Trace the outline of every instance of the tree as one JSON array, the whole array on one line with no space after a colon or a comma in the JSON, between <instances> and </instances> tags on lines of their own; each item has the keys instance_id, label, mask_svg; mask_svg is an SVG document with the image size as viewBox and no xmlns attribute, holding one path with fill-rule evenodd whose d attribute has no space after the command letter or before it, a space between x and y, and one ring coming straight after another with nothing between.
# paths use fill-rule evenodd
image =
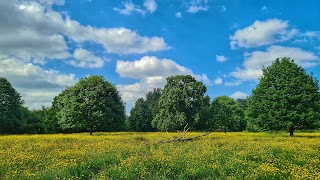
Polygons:
<instances>
[{"instance_id":1,"label":"tree","mask_svg":"<svg viewBox=\"0 0 320 180\"><path fill-rule=\"evenodd\" d=\"M289 58L285 58L279 59L278 57L272 64L272 65L266 68L263 67L263 74L257 87L253 90L252 95L248 100L247 117L250 123L250 128L255 129L259 128L263 130L289 130L291 136L293 136L294 130L301 129L310 129L315 128L320 116L319 111L319 97L317 94L319 89L318 80L311 75L308 75L303 68L294 63L294 61Z\"/></svg>"},{"instance_id":2,"label":"tree","mask_svg":"<svg viewBox=\"0 0 320 180\"><path fill-rule=\"evenodd\" d=\"M204 112L204 108L208 107L207 102L209 105L209 97L204 95L206 92L206 88L203 83L195 80L192 76L188 75L180 75L167 78L167 83L164 88L163 92L159 100L158 105L159 111L155 117L152 122L153 127L161 131L169 130L173 130L182 129L187 123L192 128L196 129L197 124L201 124L204 120L202 114L200 114Z\"/></svg>"},{"instance_id":3,"label":"tree","mask_svg":"<svg viewBox=\"0 0 320 180\"><path fill-rule=\"evenodd\" d=\"M236 101L243 110L245 111L247 107L247 99L237 99Z\"/></svg>"},{"instance_id":4,"label":"tree","mask_svg":"<svg viewBox=\"0 0 320 180\"><path fill-rule=\"evenodd\" d=\"M125 108L118 91L112 84L104 80L103 76L88 76L88 77L81 79L78 83L73 86L66 88L59 96L54 99L53 106L56 111L56 116L58 120L58 123L63 130L68 130L82 131L86 129L90 132L90 136L94 131L118 131L124 129L125 117Z\"/></svg>"},{"instance_id":5,"label":"tree","mask_svg":"<svg viewBox=\"0 0 320 180\"><path fill-rule=\"evenodd\" d=\"M0 133L17 133L20 131L23 124L21 109L23 102L19 93L14 89L10 83L6 78L0 77Z\"/></svg>"},{"instance_id":6,"label":"tree","mask_svg":"<svg viewBox=\"0 0 320 180\"><path fill-rule=\"evenodd\" d=\"M129 130L138 131L144 131L144 132L148 131L152 131L151 120L152 122L152 112L149 108L147 104L144 100L143 98L139 98L136 102L134 107L132 108L130 112L130 116L128 118L128 122Z\"/></svg>"},{"instance_id":7,"label":"tree","mask_svg":"<svg viewBox=\"0 0 320 180\"><path fill-rule=\"evenodd\" d=\"M209 109L210 114L209 123L209 127L214 130L215 129L221 129L225 131L223 132L230 131L242 131L246 129L246 122L244 119L244 111L235 100L231 98L226 96L221 96L216 98L215 98L212 102Z\"/></svg>"},{"instance_id":8,"label":"tree","mask_svg":"<svg viewBox=\"0 0 320 180\"><path fill-rule=\"evenodd\" d=\"M30 134L44 133L43 130L43 114L45 110L44 108L40 110L29 110L28 108L21 106L22 118L24 121L21 132L24 133L32 133Z\"/></svg>"},{"instance_id":9,"label":"tree","mask_svg":"<svg viewBox=\"0 0 320 180\"><path fill-rule=\"evenodd\" d=\"M154 90L149 92L146 94L146 101L145 101L150 110L151 110L152 114L152 118L156 118L155 117L158 111L158 102L162 94L162 89L160 88L154 88L156 89L152 89Z\"/></svg>"}]
</instances>

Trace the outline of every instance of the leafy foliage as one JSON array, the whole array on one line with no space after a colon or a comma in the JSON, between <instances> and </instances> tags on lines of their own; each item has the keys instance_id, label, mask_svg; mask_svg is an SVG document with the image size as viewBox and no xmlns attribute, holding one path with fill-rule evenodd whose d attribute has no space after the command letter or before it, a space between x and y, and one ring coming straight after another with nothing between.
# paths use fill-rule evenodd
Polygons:
<instances>
[{"instance_id":1,"label":"leafy foliage","mask_svg":"<svg viewBox=\"0 0 320 180\"><path fill-rule=\"evenodd\" d=\"M123 103L119 94L115 87L110 83L104 80L102 76L90 76L80 80L77 84L66 89L57 97L54 100L53 106L56 111L56 116L58 120L58 123L63 130L71 130L80 131L87 129L91 135L93 131L118 131L124 129L125 111Z\"/></svg>"},{"instance_id":2,"label":"leafy foliage","mask_svg":"<svg viewBox=\"0 0 320 180\"><path fill-rule=\"evenodd\" d=\"M23 133L34 134L40 133L40 134L44 133L43 121L45 114L46 109L44 107L40 110L29 110L28 108L21 106L22 118L24 121L21 132Z\"/></svg>"},{"instance_id":3,"label":"leafy foliage","mask_svg":"<svg viewBox=\"0 0 320 180\"><path fill-rule=\"evenodd\" d=\"M161 131L183 129L181 128L187 124L189 124L194 130L197 126L197 124L201 124L204 119L202 119L202 114L207 106L208 101L209 97L204 95L206 91L206 87L201 82L197 82L192 76L188 75L180 75L167 78L167 83L164 88L163 92L159 100L158 107L159 111L155 117L152 122L153 127L154 127Z\"/></svg>"},{"instance_id":4,"label":"leafy foliage","mask_svg":"<svg viewBox=\"0 0 320 180\"><path fill-rule=\"evenodd\" d=\"M149 92L146 94L146 101L145 101L147 105L151 111L152 113L152 117L154 118L158 112L159 111L158 108L158 103L160 98L162 94L162 89L160 88L154 88L156 89L152 89L154 90Z\"/></svg>"},{"instance_id":5,"label":"leafy foliage","mask_svg":"<svg viewBox=\"0 0 320 180\"><path fill-rule=\"evenodd\" d=\"M22 115L20 106L24 103L23 102L20 95L12 86L9 81L5 78L0 77L0 133L18 133L20 132L23 125Z\"/></svg>"},{"instance_id":6,"label":"leafy foliage","mask_svg":"<svg viewBox=\"0 0 320 180\"><path fill-rule=\"evenodd\" d=\"M263 75L260 80L260 82L254 90L248 102L247 116L250 123L250 129L275 130L289 130L291 135L293 136L293 131L297 129L310 129L315 128L320 116L319 111L319 97L317 94L319 89L317 80L312 75L308 75L303 68L294 63L294 61L287 58L280 59L276 59L271 66L263 69Z\"/></svg>"},{"instance_id":7,"label":"leafy foliage","mask_svg":"<svg viewBox=\"0 0 320 180\"><path fill-rule=\"evenodd\" d=\"M139 98L136 102L134 107L131 109L129 119L128 117L128 122L129 130L134 131L152 131L151 120L152 122L152 112L143 98Z\"/></svg>"},{"instance_id":8,"label":"leafy foliage","mask_svg":"<svg viewBox=\"0 0 320 180\"><path fill-rule=\"evenodd\" d=\"M225 96L221 96L214 99L211 104L210 109L209 127L213 130L219 129L223 129L225 132L228 131L242 131L246 129L246 122L244 118L244 111L237 102L233 99L229 97Z\"/></svg>"}]
</instances>

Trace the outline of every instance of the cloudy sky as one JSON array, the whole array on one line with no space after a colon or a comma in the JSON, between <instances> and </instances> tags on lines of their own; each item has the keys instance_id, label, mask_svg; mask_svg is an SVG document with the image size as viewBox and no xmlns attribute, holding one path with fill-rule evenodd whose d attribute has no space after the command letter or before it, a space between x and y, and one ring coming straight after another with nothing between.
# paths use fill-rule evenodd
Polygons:
<instances>
[{"instance_id":1,"label":"cloudy sky","mask_svg":"<svg viewBox=\"0 0 320 180\"><path fill-rule=\"evenodd\" d=\"M128 112L137 98L141 97L154 88L163 87L166 82L166 77L174 75L191 74L198 80L203 82L208 88L207 94L212 98L223 95L235 98L243 98L250 94L257 84L263 65L268 66L276 57L290 57L320 80L320 2L316 0L310 0L306 2L287 0L277 1L263 0L259 1L255 0L232 1L224 0L0 0L0 76L7 78L22 96L26 106L32 109L51 105L52 99L66 87L74 84L81 78L91 74L102 75L117 87L127 105Z\"/></svg>"}]
</instances>

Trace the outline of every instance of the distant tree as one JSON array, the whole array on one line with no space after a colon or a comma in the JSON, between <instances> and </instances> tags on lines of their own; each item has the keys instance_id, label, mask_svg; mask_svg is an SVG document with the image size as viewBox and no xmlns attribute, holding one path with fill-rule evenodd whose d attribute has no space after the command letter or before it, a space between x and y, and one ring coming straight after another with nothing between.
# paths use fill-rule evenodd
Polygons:
<instances>
[{"instance_id":1,"label":"distant tree","mask_svg":"<svg viewBox=\"0 0 320 180\"><path fill-rule=\"evenodd\" d=\"M57 100L58 96L54 98L53 105L45 111L45 114L43 122L44 132L47 133L59 133L63 132L63 131L58 122L58 119L56 114L60 111L59 110L56 106L57 106L56 103L60 101Z\"/></svg>"},{"instance_id":2,"label":"distant tree","mask_svg":"<svg viewBox=\"0 0 320 180\"><path fill-rule=\"evenodd\" d=\"M209 123L209 127L213 130L217 129L221 129L225 131L223 132L230 131L242 131L246 129L246 122L244 118L244 111L237 102L233 99L229 97L225 96L222 96L215 98L212 102L209 110L210 114Z\"/></svg>"},{"instance_id":3,"label":"distant tree","mask_svg":"<svg viewBox=\"0 0 320 180\"><path fill-rule=\"evenodd\" d=\"M136 102L134 107L132 108L130 112L130 116L128 118L128 122L129 130L134 131L138 131L138 132L142 131L147 132L145 131L149 131L149 132L153 130L151 125L152 117L152 112L149 108L147 104L144 100L143 98L139 98Z\"/></svg>"},{"instance_id":4,"label":"distant tree","mask_svg":"<svg viewBox=\"0 0 320 180\"><path fill-rule=\"evenodd\" d=\"M236 101L243 110L246 110L247 106L247 99L237 99Z\"/></svg>"},{"instance_id":5,"label":"distant tree","mask_svg":"<svg viewBox=\"0 0 320 180\"><path fill-rule=\"evenodd\" d=\"M320 117L319 106L319 97L317 94L319 89L318 82L312 75L308 75L303 68L294 63L294 61L289 58L284 58L280 59L278 58L268 67L263 69L263 74L257 87L253 90L252 95L248 100L247 117L250 123L250 129L275 130L287 130L290 132L290 136L293 136L294 130L301 129L312 129L316 127Z\"/></svg>"},{"instance_id":6,"label":"distant tree","mask_svg":"<svg viewBox=\"0 0 320 180\"><path fill-rule=\"evenodd\" d=\"M57 109L56 115L58 123L63 130L72 130L81 131L86 128L91 134L95 131L116 131L123 130L125 125L125 108L118 91L112 84L104 80L103 76L88 76L88 77L81 79L78 83L73 86L66 88L59 96L55 98L53 103L55 111Z\"/></svg>"},{"instance_id":7,"label":"distant tree","mask_svg":"<svg viewBox=\"0 0 320 180\"><path fill-rule=\"evenodd\" d=\"M195 80L192 76L188 75L180 75L167 78L167 83L164 88L163 92L159 100L158 105L159 110L156 116L152 122L153 127L161 131L170 130L175 130L183 128L188 123L190 128L196 129L198 124L203 124L204 118L202 120L204 109L209 106L205 104L210 102L208 100L209 97L204 95L206 92L206 88L203 83Z\"/></svg>"},{"instance_id":8,"label":"distant tree","mask_svg":"<svg viewBox=\"0 0 320 180\"><path fill-rule=\"evenodd\" d=\"M30 110L27 108L22 106L21 108L22 114L22 118L24 121L21 132L24 133L36 134L39 133L44 133L43 128L43 120L42 113L43 109L41 110Z\"/></svg>"},{"instance_id":9,"label":"distant tree","mask_svg":"<svg viewBox=\"0 0 320 180\"><path fill-rule=\"evenodd\" d=\"M10 83L6 78L0 77L0 133L19 133L20 130L24 123L22 117L21 107L23 103L23 102L19 93L14 89Z\"/></svg>"},{"instance_id":10,"label":"distant tree","mask_svg":"<svg viewBox=\"0 0 320 180\"><path fill-rule=\"evenodd\" d=\"M151 110L152 114L152 118L156 118L155 117L158 111L158 103L160 98L162 94L162 89L160 88L154 88L156 89L152 89L154 90L149 92L146 94L146 101L145 101L150 110Z\"/></svg>"}]
</instances>

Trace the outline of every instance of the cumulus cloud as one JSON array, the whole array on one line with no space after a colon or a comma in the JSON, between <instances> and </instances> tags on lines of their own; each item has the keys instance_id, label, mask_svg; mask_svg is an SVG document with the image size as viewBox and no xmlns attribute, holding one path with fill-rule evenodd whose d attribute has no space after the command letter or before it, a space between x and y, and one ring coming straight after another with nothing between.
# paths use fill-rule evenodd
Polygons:
<instances>
[{"instance_id":1,"label":"cumulus cloud","mask_svg":"<svg viewBox=\"0 0 320 180\"><path fill-rule=\"evenodd\" d=\"M238 30L232 35L230 37L231 42L230 43L231 48L234 49L241 47L248 48L256 47L273 44L277 42L282 42L290 39L296 35L298 34L298 30L293 28L290 28L288 21L284 21L279 19L268 19L270 20L262 21L256 21L251 25L243 29Z\"/></svg>"},{"instance_id":2,"label":"cumulus cloud","mask_svg":"<svg viewBox=\"0 0 320 180\"><path fill-rule=\"evenodd\" d=\"M188 6L187 12L193 14L197 13L201 11L208 11L209 7L208 5L208 1L206 0L192 0L188 3L187 7Z\"/></svg>"},{"instance_id":3,"label":"cumulus cloud","mask_svg":"<svg viewBox=\"0 0 320 180\"><path fill-rule=\"evenodd\" d=\"M184 67L169 59L158 59L157 57L153 56L145 56L140 59L141 60L136 60L132 62L130 61L125 61L121 60L117 61L116 73L117 72L122 77L128 77L138 79L153 76L167 76L167 77L179 74L192 74L192 71L189 69Z\"/></svg>"},{"instance_id":4,"label":"cumulus cloud","mask_svg":"<svg viewBox=\"0 0 320 180\"><path fill-rule=\"evenodd\" d=\"M238 91L229 96L232 98L236 100L239 99L246 99L249 95L243 92Z\"/></svg>"},{"instance_id":5,"label":"cumulus cloud","mask_svg":"<svg viewBox=\"0 0 320 180\"><path fill-rule=\"evenodd\" d=\"M232 76L237 78L241 80L257 80L262 74L262 66L267 66L271 65L273 61L277 58L285 57L289 57L294 60L298 64L305 68L316 66L320 64L320 58L313 53L314 52L305 51L300 48L287 47L281 46L271 45L265 52L261 51L255 51L251 53L245 53L245 59L243 64L243 68L238 68L233 72L231 74Z\"/></svg>"},{"instance_id":6,"label":"cumulus cloud","mask_svg":"<svg viewBox=\"0 0 320 180\"><path fill-rule=\"evenodd\" d=\"M74 59L70 61L70 64L77 67L86 68L100 68L104 66L105 60L96 56L93 55L90 51L80 48L79 48L75 50L73 56Z\"/></svg>"},{"instance_id":7,"label":"cumulus cloud","mask_svg":"<svg viewBox=\"0 0 320 180\"><path fill-rule=\"evenodd\" d=\"M57 95L67 86L71 86L77 81L74 74L63 74L58 71L50 69L44 69L37 65L32 64L16 58L10 58L6 59L2 59L0 62L0 77L4 77L8 79L21 95L23 100L25 101L25 105L31 108L39 109L43 105L47 107L51 105L53 98Z\"/></svg>"},{"instance_id":8,"label":"cumulus cloud","mask_svg":"<svg viewBox=\"0 0 320 180\"><path fill-rule=\"evenodd\" d=\"M201 75L193 73L193 71L185 67L184 67L169 59L159 59L153 56L143 56L140 60L130 61L118 60L117 63L116 72L122 77L137 79L139 80L139 82L132 84L127 85L121 84L117 86L122 95L123 100L127 103L127 109L129 109L139 97L143 97L146 93L150 91L154 88L163 88L166 83L166 78L170 76L179 75L192 75L196 79L208 85L212 85L214 82L212 81L204 74Z\"/></svg>"},{"instance_id":9,"label":"cumulus cloud","mask_svg":"<svg viewBox=\"0 0 320 180\"><path fill-rule=\"evenodd\" d=\"M216 61L219 62L224 62L228 60L228 58L222 55L220 56L221 55L216 55Z\"/></svg>"},{"instance_id":10,"label":"cumulus cloud","mask_svg":"<svg viewBox=\"0 0 320 180\"><path fill-rule=\"evenodd\" d=\"M105 51L109 53L124 54L137 54L168 49L169 48L161 37L144 37L129 29L123 28L98 28L90 26L84 26L67 16L64 18L62 14L52 9L51 4L62 5L65 1L45 0L39 0L37 1L0 1L0 57L3 58L14 56L29 61L40 63L44 63L45 59L66 59L72 56L68 51L68 47L65 38L66 37L79 44L86 42L90 42L98 44L104 47Z\"/></svg>"}]
</instances>

